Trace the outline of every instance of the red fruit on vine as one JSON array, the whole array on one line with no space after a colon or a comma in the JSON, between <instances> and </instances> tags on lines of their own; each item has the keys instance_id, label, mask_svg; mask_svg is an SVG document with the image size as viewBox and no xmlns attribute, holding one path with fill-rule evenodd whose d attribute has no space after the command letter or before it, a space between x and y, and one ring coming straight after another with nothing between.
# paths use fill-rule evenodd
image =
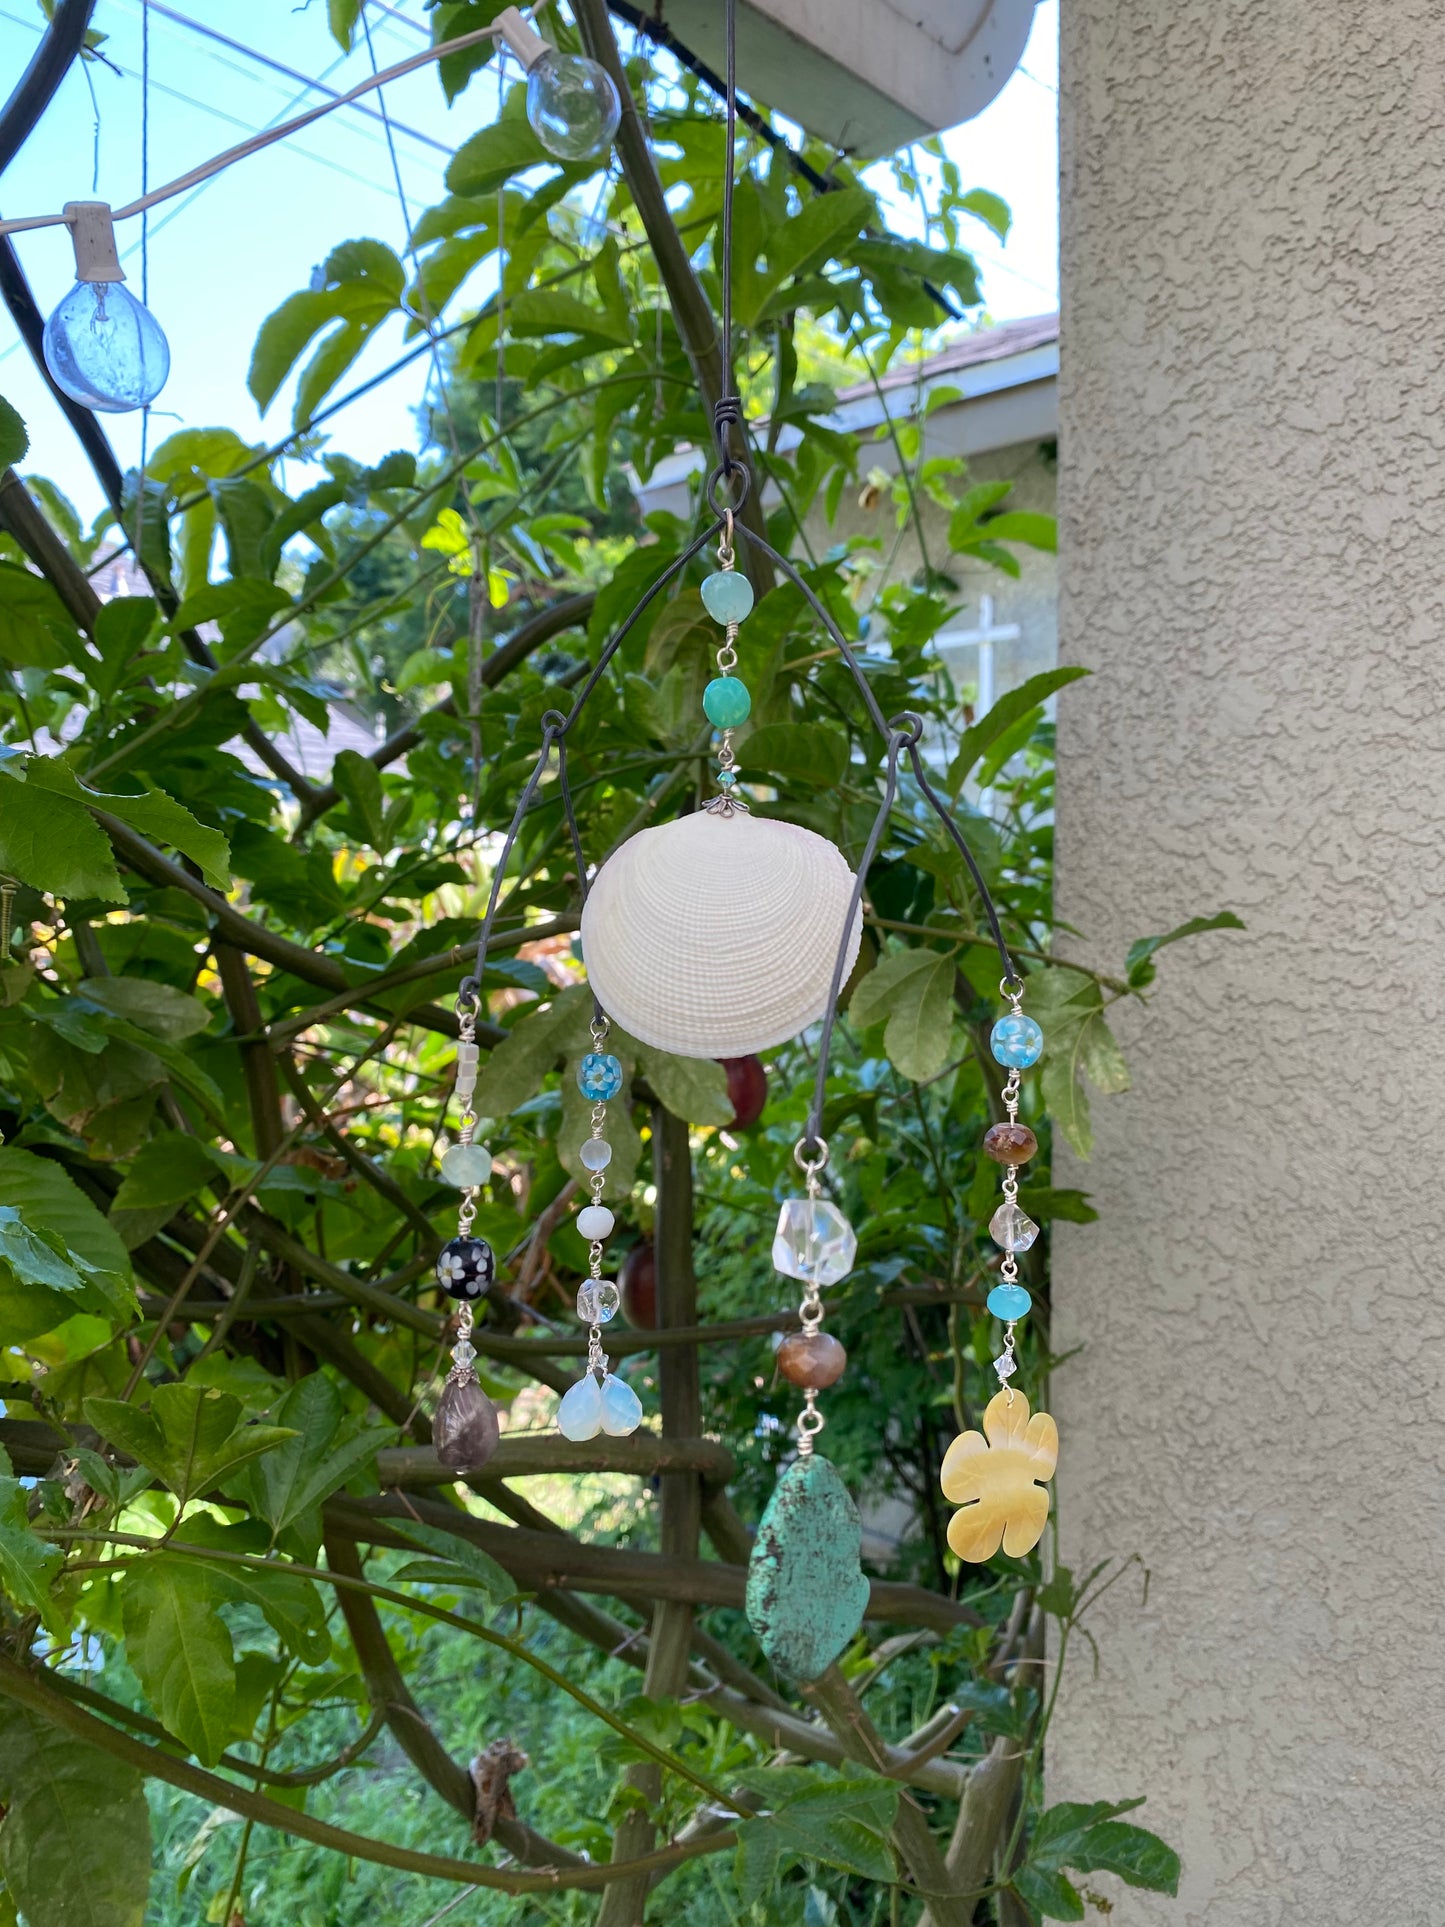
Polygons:
<instances>
[{"instance_id":1,"label":"red fruit on vine","mask_svg":"<svg viewBox=\"0 0 1445 1927\"><path fill-rule=\"evenodd\" d=\"M719 1060L727 1073L728 1095L734 1111L730 1129L747 1129L757 1122L765 1107L768 1094L767 1074L757 1054Z\"/></svg>"}]
</instances>

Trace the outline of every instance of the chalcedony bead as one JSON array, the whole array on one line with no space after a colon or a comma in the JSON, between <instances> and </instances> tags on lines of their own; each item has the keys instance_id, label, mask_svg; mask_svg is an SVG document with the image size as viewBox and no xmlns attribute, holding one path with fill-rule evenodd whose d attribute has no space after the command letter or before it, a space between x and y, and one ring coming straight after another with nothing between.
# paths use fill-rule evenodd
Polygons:
<instances>
[{"instance_id":1,"label":"chalcedony bead","mask_svg":"<svg viewBox=\"0 0 1445 1927\"><path fill-rule=\"evenodd\" d=\"M610 1280L589 1280L583 1282L577 1293L576 1306L579 1319L587 1325L608 1323L615 1316L620 1304L620 1294L616 1285Z\"/></svg>"},{"instance_id":2,"label":"chalcedony bead","mask_svg":"<svg viewBox=\"0 0 1445 1927\"><path fill-rule=\"evenodd\" d=\"M443 1246L436 1263L436 1276L439 1285L448 1295L457 1300L476 1299L492 1283L495 1273L495 1259L491 1246L484 1240L472 1237L457 1237Z\"/></svg>"},{"instance_id":3,"label":"chalcedony bead","mask_svg":"<svg viewBox=\"0 0 1445 1927\"><path fill-rule=\"evenodd\" d=\"M794 1198L786 1201L781 1209L772 1250L773 1264L784 1275L826 1286L839 1282L852 1269L857 1247L856 1233L836 1205L825 1199Z\"/></svg>"},{"instance_id":4,"label":"chalcedony bead","mask_svg":"<svg viewBox=\"0 0 1445 1927\"><path fill-rule=\"evenodd\" d=\"M591 1369L563 1395L557 1414L557 1426L563 1436L574 1442L581 1442L595 1437L602 1428L601 1390Z\"/></svg>"},{"instance_id":5,"label":"chalcedony bead","mask_svg":"<svg viewBox=\"0 0 1445 1927\"><path fill-rule=\"evenodd\" d=\"M1014 1165L1025 1163L1035 1156L1038 1148L1036 1135L1029 1127L1015 1122L1000 1122L990 1127L983 1138L983 1149L988 1156L1001 1164Z\"/></svg>"},{"instance_id":6,"label":"chalcedony bead","mask_svg":"<svg viewBox=\"0 0 1445 1927\"><path fill-rule=\"evenodd\" d=\"M599 1171L605 1169L612 1159L612 1148L606 1140L599 1138L590 1138L582 1144L579 1156L583 1167L590 1171Z\"/></svg>"},{"instance_id":7,"label":"chalcedony bead","mask_svg":"<svg viewBox=\"0 0 1445 1927\"><path fill-rule=\"evenodd\" d=\"M1026 1288L1016 1283L1006 1282L997 1285L988 1293L987 1308L994 1317L1005 1323L1015 1321L1027 1315L1032 1305L1031 1295Z\"/></svg>"},{"instance_id":8,"label":"chalcedony bead","mask_svg":"<svg viewBox=\"0 0 1445 1927\"><path fill-rule=\"evenodd\" d=\"M578 1084L582 1094L595 1102L606 1102L616 1097L622 1089L624 1077L621 1061L614 1054L594 1051L585 1054L579 1065Z\"/></svg>"},{"instance_id":9,"label":"chalcedony bead","mask_svg":"<svg viewBox=\"0 0 1445 1927\"><path fill-rule=\"evenodd\" d=\"M1007 1252L1020 1252L1029 1249L1038 1237L1038 1227L1013 1201L1006 1201L994 1212L989 1225L990 1236Z\"/></svg>"},{"instance_id":10,"label":"chalcedony bead","mask_svg":"<svg viewBox=\"0 0 1445 1927\"><path fill-rule=\"evenodd\" d=\"M441 1175L448 1183L464 1188L479 1186L486 1182L492 1171L493 1159L489 1150L483 1145L458 1143L451 1146L443 1156L440 1166Z\"/></svg>"},{"instance_id":11,"label":"chalcedony bead","mask_svg":"<svg viewBox=\"0 0 1445 1927\"><path fill-rule=\"evenodd\" d=\"M751 697L746 685L736 676L724 675L712 679L706 686L703 697L703 708L708 720L720 729L735 728L747 720L751 707Z\"/></svg>"},{"instance_id":12,"label":"chalcedony bead","mask_svg":"<svg viewBox=\"0 0 1445 1927\"><path fill-rule=\"evenodd\" d=\"M622 1380L609 1373L605 1377L600 1389L601 1423L603 1431L612 1436L625 1436L634 1432L642 1419L642 1405L635 1392Z\"/></svg>"},{"instance_id":13,"label":"chalcedony bead","mask_svg":"<svg viewBox=\"0 0 1445 1927\"><path fill-rule=\"evenodd\" d=\"M1008 1068L1028 1068L1037 1062L1043 1051L1043 1033L1035 1020L1020 1012L1010 1012L1000 1017L992 1027L990 1042L993 1055L998 1062Z\"/></svg>"},{"instance_id":14,"label":"chalcedony bead","mask_svg":"<svg viewBox=\"0 0 1445 1927\"><path fill-rule=\"evenodd\" d=\"M443 1389L433 1424L433 1440L439 1461L450 1468L475 1468L485 1463L496 1449L500 1437L498 1417L494 1406L474 1377L463 1380L449 1380Z\"/></svg>"},{"instance_id":15,"label":"chalcedony bead","mask_svg":"<svg viewBox=\"0 0 1445 1927\"><path fill-rule=\"evenodd\" d=\"M577 1227L581 1236L589 1242L605 1239L610 1235L615 1225L614 1213L605 1206L594 1204L583 1208L578 1214Z\"/></svg>"},{"instance_id":16,"label":"chalcedony bead","mask_svg":"<svg viewBox=\"0 0 1445 1927\"><path fill-rule=\"evenodd\" d=\"M776 1360L781 1375L798 1388L820 1390L835 1384L846 1369L847 1355L844 1346L830 1334L820 1331L809 1333L801 1331L788 1334L777 1349Z\"/></svg>"},{"instance_id":17,"label":"chalcedony bead","mask_svg":"<svg viewBox=\"0 0 1445 1927\"><path fill-rule=\"evenodd\" d=\"M741 623L750 613L754 604L753 590L747 576L735 570L713 572L705 578L701 586L701 596L708 613L720 624Z\"/></svg>"}]
</instances>

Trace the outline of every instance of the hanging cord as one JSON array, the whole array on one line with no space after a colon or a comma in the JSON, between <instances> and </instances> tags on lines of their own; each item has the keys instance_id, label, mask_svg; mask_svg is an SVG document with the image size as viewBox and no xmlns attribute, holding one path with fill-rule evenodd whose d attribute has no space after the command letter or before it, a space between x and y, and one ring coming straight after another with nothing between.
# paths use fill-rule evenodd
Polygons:
<instances>
[{"instance_id":1,"label":"hanging cord","mask_svg":"<svg viewBox=\"0 0 1445 1927\"><path fill-rule=\"evenodd\" d=\"M733 459L729 429L742 424L741 402L735 390L733 352L732 259L736 129L736 73L735 52L736 0L725 0L726 62L725 91L725 165L721 225L721 258L719 266L721 286L721 394L714 407L714 425L723 475L730 480L740 465Z\"/></svg>"},{"instance_id":2,"label":"hanging cord","mask_svg":"<svg viewBox=\"0 0 1445 1927\"><path fill-rule=\"evenodd\" d=\"M149 188L150 10L148 0L142 0L142 59L141 174L142 200L144 204ZM142 409L134 550L137 563L142 563L145 516L146 473L148 458L148 438L151 404L147 401ZM149 308L149 211L143 204L141 216L141 302L143 307Z\"/></svg>"}]
</instances>

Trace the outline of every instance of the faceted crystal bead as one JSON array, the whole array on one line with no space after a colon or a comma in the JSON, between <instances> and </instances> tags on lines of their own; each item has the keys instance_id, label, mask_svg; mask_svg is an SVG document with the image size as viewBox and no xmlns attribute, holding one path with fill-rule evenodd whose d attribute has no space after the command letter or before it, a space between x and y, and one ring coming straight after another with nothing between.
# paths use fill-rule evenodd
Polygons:
<instances>
[{"instance_id":1,"label":"faceted crystal bead","mask_svg":"<svg viewBox=\"0 0 1445 1927\"><path fill-rule=\"evenodd\" d=\"M612 1147L603 1138L590 1138L583 1143L579 1155L580 1161L584 1168L594 1172L604 1170L612 1159Z\"/></svg>"},{"instance_id":2,"label":"faceted crystal bead","mask_svg":"<svg viewBox=\"0 0 1445 1927\"><path fill-rule=\"evenodd\" d=\"M1001 1380L1006 1382L1017 1370L1017 1364L1012 1354L1006 1352L994 1361L996 1373Z\"/></svg>"},{"instance_id":3,"label":"faceted crystal bead","mask_svg":"<svg viewBox=\"0 0 1445 1927\"><path fill-rule=\"evenodd\" d=\"M589 1242L603 1240L609 1237L615 1225L615 1217L611 1210L599 1204L585 1206L577 1215L577 1228L580 1235Z\"/></svg>"},{"instance_id":4,"label":"faceted crystal bead","mask_svg":"<svg viewBox=\"0 0 1445 1927\"><path fill-rule=\"evenodd\" d=\"M752 587L747 576L735 570L714 572L706 577L701 586L701 596L708 613L720 624L740 623L746 619L753 607L754 599Z\"/></svg>"},{"instance_id":5,"label":"faceted crystal bead","mask_svg":"<svg viewBox=\"0 0 1445 1927\"><path fill-rule=\"evenodd\" d=\"M820 1331L809 1333L799 1331L789 1334L778 1347L776 1361L781 1375L792 1384L803 1389L822 1390L836 1383L846 1369L847 1355L844 1346L830 1334Z\"/></svg>"},{"instance_id":6,"label":"faceted crystal bead","mask_svg":"<svg viewBox=\"0 0 1445 1927\"><path fill-rule=\"evenodd\" d=\"M998 1062L1008 1068L1027 1068L1037 1062L1043 1051L1043 1032L1034 1020L1020 1012L1011 1012L1000 1017L993 1026L990 1039L992 1052Z\"/></svg>"},{"instance_id":7,"label":"faceted crystal bead","mask_svg":"<svg viewBox=\"0 0 1445 1927\"><path fill-rule=\"evenodd\" d=\"M835 1284L849 1273L856 1255L857 1239L851 1226L836 1205L825 1199L794 1198L786 1201L781 1209L772 1250L774 1266L784 1275L826 1286Z\"/></svg>"},{"instance_id":8,"label":"faceted crystal bead","mask_svg":"<svg viewBox=\"0 0 1445 1927\"><path fill-rule=\"evenodd\" d=\"M494 1406L473 1376L461 1381L449 1380L444 1387L433 1423L433 1439L438 1458L442 1464L454 1468L474 1468L486 1463L499 1443L499 1422Z\"/></svg>"},{"instance_id":9,"label":"faceted crystal bead","mask_svg":"<svg viewBox=\"0 0 1445 1927\"><path fill-rule=\"evenodd\" d=\"M579 1063L578 1084L583 1095L595 1102L606 1102L616 1097L622 1089L624 1079L621 1061L614 1054L594 1051L586 1054Z\"/></svg>"},{"instance_id":10,"label":"faceted crystal bead","mask_svg":"<svg viewBox=\"0 0 1445 1927\"><path fill-rule=\"evenodd\" d=\"M467 1339L463 1339L452 1349L451 1356L456 1364L464 1368L471 1365L477 1356L476 1350Z\"/></svg>"},{"instance_id":11,"label":"faceted crystal bead","mask_svg":"<svg viewBox=\"0 0 1445 1927\"><path fill-rule=\"evenodd\" d=\"M601 1390L591 1369L563 1395L557 1414L557 1426L563 1436L575 1443L592 1439L602 1428L603 1420Z\"/></svg>"},{"instance_id":12,"label":"faceted crystal bead","mask_svg":"<svg viewBox=\"0 0 1445 1927\"><path fill-rule=\"evenodd\" d=\"M733 788L739 780L739 775L736 769L726 767L718 772L717 779L719 786L725 790Z\"/></svg>"},{"instance_id":13,"label":"faceted crystal bead","mask_svg":"<svg viewBox=\"0 0 1445 1927\"><path fill-rule=\"evenodd\" d=\"M1004 1165L1017 1165L1027 1162L1036 1155L1038 1146L1035 1133L1026 1126L1015 1122L1000 1122L990 1127L983 1138L983 1149L989 1157Z\"/></svg>"},{"instance_id":14,"label":"faceted crystal bead","mask_svg":"<svg viewBox=\"0 0 1445 1927\"><path fill-rule=\"evenodd\" d=\"M1011 1282L1004 1282L995 1286L988 1294L987 1303L988 1309L994 1317L1005 1323L1015 1321L1027 1315L1032 1305L1031 1295L1025 1287Z\"/></svg>"},{"instance_id":15,"label":"faceted crystal bead","mask_svg":"<svg viewBox=\"0 0 1445 1927\"><path fill-rule=\"evenodd\" d=\"M1007 1252L1020 1252L1029 1249L1038 1237L1038 1226L1030 1220L1015 1202L1007 1200L994 1212L989 1225L990 1236Z\"/></svg>"},{"instance_id":16,"label":"faceted crystal bead","mask_svg":"<svg viewBox=\"0 0 1445 1927\"><path fill-rule=\"evenodd\" d=\"M627 1436L637 1429L642 1417L642 1405L635 1392L622 1380L609 1373L605 1376L600 1391L602 1430L610 1436Z\"/></svg>"},{"instance_id":17,"label":"faceted crystal bead","mask_svg":"<svg viewBox=\"0 0 1445 1927\"><path fill-rule=\"evenodd\" d=\"M620 1304L620 1292L611 1280L589 1280L583 1282L577 1293L576 1303L578 1318L587 1325L608 1323L615 1316Z\"/></svg>"},{"instance_id":18,"label":"faceted crystal bead","mask_svg":"<svg viewBox=\"0 0 1445 1927\"><path fill-rule=\"evenodd\" d=\"M481 1295L492 1282L495 1274L495 1258L491 1247L485 1240L471 1237L459 1237L451 1240L442 1249L436 1262L436 1276L439 1285L448 1295L457 1300L474 1299Z\"/></svg>"},{"instance_id":19,"label":"faceted crystal bead","mask_svg":"<svg viewBox=\"0 0 1445 1927\"><path fill-rule=\"evenodd\" d=\"M440 1172L445 1181L459 1187L466 1188L483 1185L491 1174L493 1159L489 1150L484 1145L456 1143L451 1146L441 1159Z\"/></svg>"},{"instance_id":20,"label":"faceted crystal bead","mask_svg":"<svg viewBox=\"0 0 1445 1927\"><path fill-rule=\"evenodd\" d=\"M751 697L746 685L736 676L725 675L714 678L706 685L703 696L703 708L708 720L718 729L737 728L748 719L751 707Z\"/></svg>"}]
</instances>

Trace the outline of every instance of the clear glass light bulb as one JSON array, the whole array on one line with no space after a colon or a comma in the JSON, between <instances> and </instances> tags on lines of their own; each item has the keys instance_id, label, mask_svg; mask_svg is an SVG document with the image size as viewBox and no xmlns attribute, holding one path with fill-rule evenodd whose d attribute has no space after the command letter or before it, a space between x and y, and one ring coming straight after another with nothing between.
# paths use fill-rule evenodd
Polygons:
<instances>
[{"instance_id":1,"label":"clear glass light bulb","mask_svg":"<svg viewBox=\"0 0 1445 1927\"><path fill-rule=\"evenodd\" d=\"M78 281L47 320L43 340L45 360L56 383L70 398L99 413L132 411L156 399L169 374L170 352L164 333L146 308L120 282Z\"/></svg>"},{"instance_id":2,"label":"clear glass light bulb","mask_svg":"<svg viewBox=\"0 0 1445 1927\"><path fill-rule=\"evenodd\" d=\"M527 117L544 148L561 160L583 160L602 154L614 138L621 118L621 106L615 86L603 67L590 59L549 50L530 67L527 80Z\"/></svg>"}]
</instances>

